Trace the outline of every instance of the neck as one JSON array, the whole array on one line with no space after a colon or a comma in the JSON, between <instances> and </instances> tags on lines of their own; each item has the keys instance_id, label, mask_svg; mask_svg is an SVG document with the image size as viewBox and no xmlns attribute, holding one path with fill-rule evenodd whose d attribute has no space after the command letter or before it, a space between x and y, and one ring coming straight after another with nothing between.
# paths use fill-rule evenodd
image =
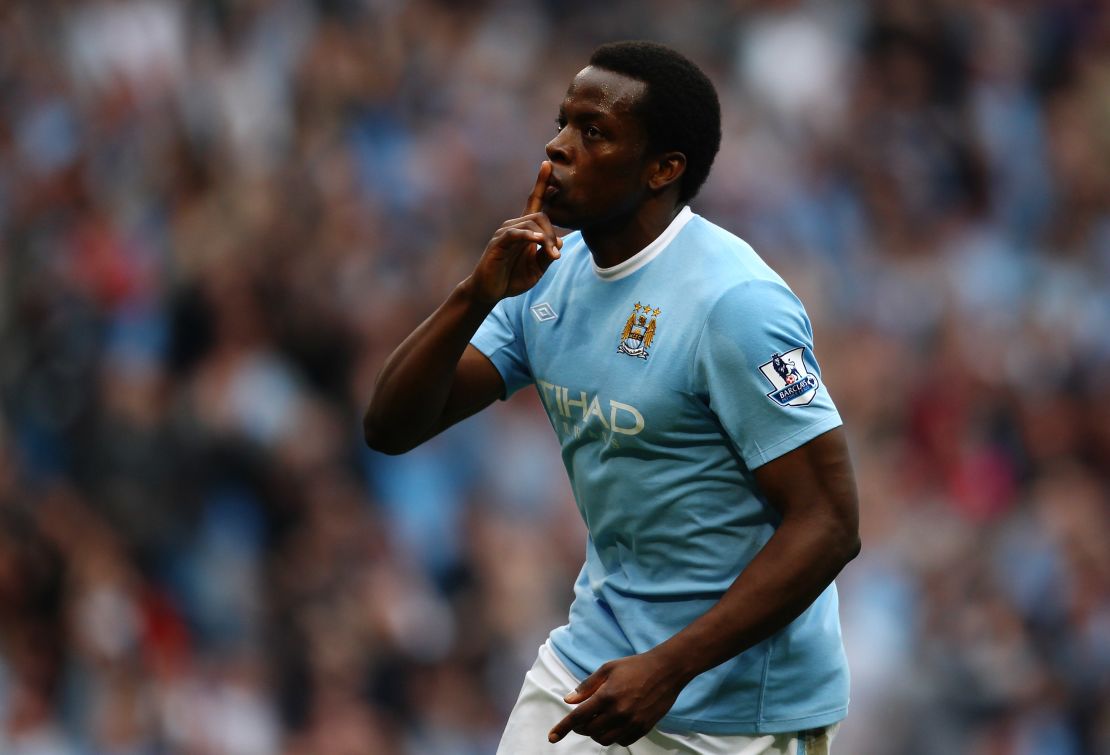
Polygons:
<instances>
[{"instance_id":1,"label":"neck","mask_svg":"<svg viewBox=\"0 0 1110 755\"><path fill-rule=\"evenodd\" d=\"M607 268L620 264L640 251L661 235L685 205L673 201L665 202L650 200L639 206L636 212L601 225L582 230L582 235L598 267Z\"/></svg>"}]
</instances>

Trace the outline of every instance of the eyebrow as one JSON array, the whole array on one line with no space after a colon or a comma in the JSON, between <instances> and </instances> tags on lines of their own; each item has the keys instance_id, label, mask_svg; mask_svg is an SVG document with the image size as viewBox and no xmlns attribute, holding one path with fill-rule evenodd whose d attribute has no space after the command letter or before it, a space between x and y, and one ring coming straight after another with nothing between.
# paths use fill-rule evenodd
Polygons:
<instances>
[{"instance_id":1,"label":"eyebrow","mask_svg":"<svg viewBox=\"0 0 1110 755\"><path fill-rule=\"evenodd\" d=\"M579 110L574 113L575 120L609 120L615 117L611 112L606 112L592 109L586 110ZM568 118L565 106L561 104L558 110L559 117Z\"/></svg>"}]
</instances>

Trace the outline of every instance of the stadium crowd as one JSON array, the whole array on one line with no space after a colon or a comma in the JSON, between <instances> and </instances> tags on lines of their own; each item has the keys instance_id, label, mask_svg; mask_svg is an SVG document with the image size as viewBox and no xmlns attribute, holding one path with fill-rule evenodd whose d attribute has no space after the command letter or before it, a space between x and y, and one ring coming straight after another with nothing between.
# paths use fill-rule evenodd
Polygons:
<instances>
[{"instance_id":1,"label":"stadium crowd","mask_svg":"<svg viewBox=\"0 0 1110 755\"><path fill-rule=\"evenodd\" d=\"M757 0L725 2L538 0L39 0L0 6L0 751L9 755L353 755L357 753L476 755L491 752L537 646L565 616L585 537L546 418L533 394L502 403L406 456L386 458L363 449L358 421L383 358L469 271L493 229L521 208L567 83L600 41L648 37L677 46L705 67L721 91L725 128L722 151L694 209L746 238L797 290L810 311L825 376L848 426L861 489L863 554L840 577L842 621L853 674L853 709L835 748L846 755L1079 755L1110 752L1110 175L1110 5L1094 0Z\"/></svg>"}]
</instances>

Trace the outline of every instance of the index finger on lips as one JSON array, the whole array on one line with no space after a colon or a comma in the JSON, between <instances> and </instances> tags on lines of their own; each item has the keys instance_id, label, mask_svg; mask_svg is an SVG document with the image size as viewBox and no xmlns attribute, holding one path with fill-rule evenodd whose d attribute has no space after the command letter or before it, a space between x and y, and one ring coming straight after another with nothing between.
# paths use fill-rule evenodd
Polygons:
<instances>
[{"instance_id":1,"label":"index finger on lips","mask_svg":"<svg viewBox=\"0 0 1110 755\"><path fill-rule=\"evenodd\" d=\"M544 160L541 164L539 172L533 189L527 200L523 214L528 215L537 212L541 210L547 183L552 171L552 165L550 161Z\"/></svg>"}]
</instances>

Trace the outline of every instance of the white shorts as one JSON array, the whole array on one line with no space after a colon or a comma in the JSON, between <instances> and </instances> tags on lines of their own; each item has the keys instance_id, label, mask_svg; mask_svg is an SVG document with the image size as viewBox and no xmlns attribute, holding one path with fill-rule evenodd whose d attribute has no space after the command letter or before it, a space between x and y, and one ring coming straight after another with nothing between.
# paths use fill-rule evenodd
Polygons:
<instances>
[{"instance_id":1,"label":"white shorts","mask_svg":"<svg viewBox=\"0 0 1110 755\"><path fill-rule=\"evenodd\" d=\"M714 736L692 732L686 733L663 732L655 728L629 747L615 744L607 746L600 745L591 739L571 732L561 741L553 745L547 739L550 729L574 708L562 700L579 683L545 642L539 649L537 661L526 675L521 692L507 723L496 755L827 755L839 724L801 732L779 734Z\"/></svg>"}]
</instances>

